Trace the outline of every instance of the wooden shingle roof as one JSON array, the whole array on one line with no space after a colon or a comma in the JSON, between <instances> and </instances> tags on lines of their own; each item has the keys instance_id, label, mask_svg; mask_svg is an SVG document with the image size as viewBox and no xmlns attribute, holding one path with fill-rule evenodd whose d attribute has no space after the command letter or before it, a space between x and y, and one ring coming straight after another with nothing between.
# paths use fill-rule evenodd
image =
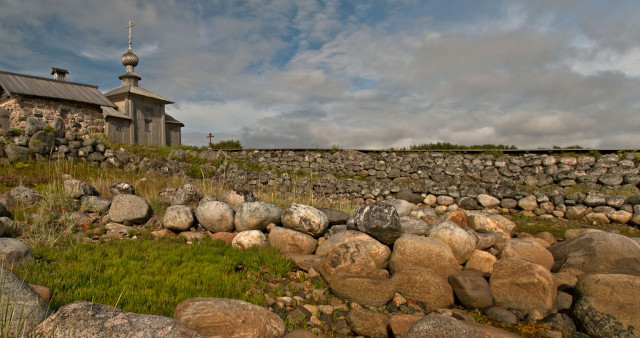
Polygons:
<instances>
[{"instance_id":1,"label":"wooden shingle roof","mask_svg":"<svg viewBox=\"0 0 640 338\"><path fill-rule=\"evenodd\" d=\"M72 101L110 107L116 107L104 94L99 91L97 86L58 80L8 72L0 71L0 85L10 96L17 95L24 95Z\"/></svg>"},{"instance_id":2,"label":"wooden shingle roof","mask_svg":"<svg viewBox=\"0 0 640 338\"><path fill-rule=\"evenodd\" d=\"M170 104L174 103L174 102L157 94L143 88L137 86L125 85L126 86L121 86L110 91L104 94L109 97L125 93L130 93L142 96L156 100L166 104Z\"/></svg>"}]
</instances>

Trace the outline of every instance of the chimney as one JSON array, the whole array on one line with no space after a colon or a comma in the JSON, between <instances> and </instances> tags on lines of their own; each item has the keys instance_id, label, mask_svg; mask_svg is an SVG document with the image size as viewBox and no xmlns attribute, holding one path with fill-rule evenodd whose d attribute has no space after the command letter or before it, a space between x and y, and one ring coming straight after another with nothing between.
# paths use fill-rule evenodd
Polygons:
<instances>
[{"instance_id":1,"label":"chimney","mask_svg":"<svg viewBox=\"0 0 640 338\"><path fill-rule=\"evenodd\" d=\"M69 72L68 71L64 69L56 68L52 67L52 71L51 74L55 80L62 81L66 81L66 76Z\"/></svg>"}]
</instances>

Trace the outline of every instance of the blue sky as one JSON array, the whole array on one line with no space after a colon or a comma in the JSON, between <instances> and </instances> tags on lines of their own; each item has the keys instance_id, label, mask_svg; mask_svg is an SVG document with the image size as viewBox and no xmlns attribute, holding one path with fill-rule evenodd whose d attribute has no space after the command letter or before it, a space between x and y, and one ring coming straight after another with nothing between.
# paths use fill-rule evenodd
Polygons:
<instances>
[{"instance_id":1,"label":"blue sky","mask_svg":"<svg viewBox=\"0 0 640 338\"><path fill-rule=\"evenodd\" d=\"M343 1L289 0L203 1L188 0L148 1L91 1L69 0L34 1L0 0L0 70L49 77L50 67L68 68L70 81L94 84L104 91L119 87L118 75L125 72L119 58L127 50L127 21L133 20L133 49L140 59L136 72L142 76L141 86L175 101L166 111L185 123L183 143L205 145L210 131L219 139L239 139L245 147L332 147L367 149L397 147L440 141L462 144L513 144L521 148L579 145L590 147L640 148L640 139L640 13L640 2L628 1L545 0L527 1L421 1L413 0Z\"/></svg>"}]
</instances>

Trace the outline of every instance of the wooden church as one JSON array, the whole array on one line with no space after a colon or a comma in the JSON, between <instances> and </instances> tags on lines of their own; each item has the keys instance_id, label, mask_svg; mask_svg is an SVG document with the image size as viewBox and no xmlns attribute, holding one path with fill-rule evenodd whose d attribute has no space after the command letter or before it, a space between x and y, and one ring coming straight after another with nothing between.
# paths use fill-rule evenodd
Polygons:
<instances>
[{"instance_id":1,"label":"wooden church","mask_svg":"<svg viewBox=\"0 0 640 338\"><path fill-rule=\"evenodd\" d=\"M121 59L126 72L118 77L122 82L120 86L103 94L94 86L66 81L66 69L52 68L53 79L0 71L0 129L22 128L28 118L39 118L49 122L59 118L65 123L65 129L74 131L80 134L103 133L110 139L121 144L131 144L169 146L181 145L181 128L185 126L165 112L165 105L174 103L166 98L139 86L140 76L133 71L140 59L132 52L131 29L134 25L129 21L129 48Z\"/></svg>"}]
</instances>

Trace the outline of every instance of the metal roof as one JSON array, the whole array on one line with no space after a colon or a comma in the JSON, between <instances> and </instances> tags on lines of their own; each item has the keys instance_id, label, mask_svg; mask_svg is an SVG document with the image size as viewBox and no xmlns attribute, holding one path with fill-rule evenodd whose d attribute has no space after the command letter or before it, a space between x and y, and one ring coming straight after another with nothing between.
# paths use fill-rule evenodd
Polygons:
<instances>
[{"instance_id":1,"label":"metal roof","mask_svg":"<svg viewBox=\"0 0 640 338\"><path fill-rule=\"evenodd\" d=\"M10 96L17 95L25 95L65 100L93 104L102 106L115 107L115 105L103 94L95 86L84 84L38 77L27 75L0 71L0 85Z\"/></svg>"},{"instance_id":2,"label":"metal roof","mask_svg":"<svg viewBox=\"0 0 640 338\"><path fill-rule=\"evenodd\" d=\"M115 109L110 107L102 106L102 110L105 115L105 116L114 117L125 119L132 120L132 118L119 111Z\"/></svg>"},{"instance_id":3,"label":"metal roof","mask_svg":"<svg viewBox=\"0 0 640 338\"><path fill-rule=\"evenodd\" d=\"M181 122L177 120L170 115L165 113L165 123L169 123L178 124L184 127L184 124Z\"/></svg>"},{"instance_id":4,"label":"metal roof","mask_svg":"<svg viewBox=\"0 0 640 338\"><path fill-rule=\"evenodd\" d=\"M174 102L157 94L138 86L124 85L126 86L121 86L105 93L104 95L108 97L114 96L119 94L130 93L135 94L160 101L166 104L170 104L174 103Z\"/></svg>"}]
</instances>

